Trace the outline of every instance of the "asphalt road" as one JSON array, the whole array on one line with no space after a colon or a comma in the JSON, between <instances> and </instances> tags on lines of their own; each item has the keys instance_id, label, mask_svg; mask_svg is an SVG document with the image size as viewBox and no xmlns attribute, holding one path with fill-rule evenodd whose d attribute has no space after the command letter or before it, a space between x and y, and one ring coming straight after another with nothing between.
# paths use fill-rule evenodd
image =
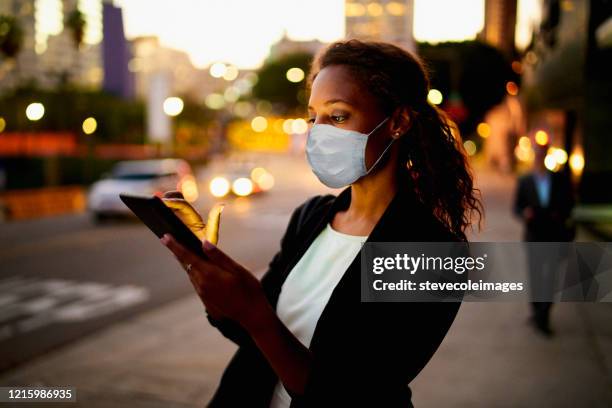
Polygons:
<instances>
[{"instance_id":1,"label":"asphalt road","mask_svg":"<svg viewBox=\"0 0 612 408\"><path fill-rule=\"evenodd\" d=\"M94 332L99 329L177 299L195 295L185 274L172 255L145 226L136 220L120 220L100 225L93 223L87 213L30 221L5 223L0 228L0 371L15 366L47 351ZM300 157L280 156L260 158L276 178L276 186L272 191L252 197L224 199L227 205L222 217L219 247L255 273L262 273L278 247L280 239L292 210L307 197L323 190ZM205 181L225 163L219 162L198 172L202 192L205 188ZM213 199L204 192L195 205L205 214Z\"/></svg>"}]
</instances>

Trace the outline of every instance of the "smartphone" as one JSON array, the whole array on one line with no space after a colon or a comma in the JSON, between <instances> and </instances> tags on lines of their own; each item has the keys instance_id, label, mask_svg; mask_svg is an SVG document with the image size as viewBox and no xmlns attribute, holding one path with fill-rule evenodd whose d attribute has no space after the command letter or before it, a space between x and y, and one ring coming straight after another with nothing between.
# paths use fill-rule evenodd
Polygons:
<instances>
[{"instance_id":1,"label":"smartphone","mask_svg":"<svg viewBox=\"0 0 612 408\"><path fill-rule=\"evenodd\" d=\"M170 234L181 244L188 249L200 256L205 257L202 247L202 243L198 238L181 220L171 209L167 207L159 197L155 196L141 196L122 193L118 196L136 216L160 239L166 233Z\"/></svg>"}]
</instances>

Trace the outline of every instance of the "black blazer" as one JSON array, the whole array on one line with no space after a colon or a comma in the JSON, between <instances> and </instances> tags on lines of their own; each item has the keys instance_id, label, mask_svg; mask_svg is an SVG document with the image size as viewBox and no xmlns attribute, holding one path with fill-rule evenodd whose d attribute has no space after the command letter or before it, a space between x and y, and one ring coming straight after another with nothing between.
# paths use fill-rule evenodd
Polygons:
<instances>
[{"instance_id":1,"label":"black blazer","mask_svg":"<svg viewBox=\"0 0 612 408\"><path fill-rule=\"evenodd\" d=\"M530 207L535 211L533 220L526 222L523 235L524 240L529 242L546 241L556 242L573 240L575 231L570 219L574 201L572 186L568 176L562 173L549 172L551 179L549 201L547 206L543 206L538 195L534 174L531 172L520 177L517 184L513 209L515 214L522 218L522 213L525 208Z\"/></svg>"},{"instance_id":2,"label":"black blazer","mask_svg":"<svg viewBox=\"0 0 612 408\"><path fill-rule=\"evenodd\" d=\"M291 407L338 407L342 406L411 407L411 392L408 385L423 368L441 343L457 314L461 303L360 303L360 256L358 255L349 267L334 290L317 323L310 346L315 360L304 395L292 398ZM213 319L209 318L210 322L229 338L240 346L223 374L220 384L208 407L268 407L278 378L247 332L233 321ZM289 273L313 241L338 211L349 207L351 195L350 186L337 197L330 195L313 197L294 211L281 242L281 248L270 263L268 272L262 277L262 286L271 304L276 307L282 284ZM405 188L396 195L373 230L367 241L379 242L392 241L459 241L432 214L431 210L421 204L410 188Z\"/></svg>"}]
</instances>

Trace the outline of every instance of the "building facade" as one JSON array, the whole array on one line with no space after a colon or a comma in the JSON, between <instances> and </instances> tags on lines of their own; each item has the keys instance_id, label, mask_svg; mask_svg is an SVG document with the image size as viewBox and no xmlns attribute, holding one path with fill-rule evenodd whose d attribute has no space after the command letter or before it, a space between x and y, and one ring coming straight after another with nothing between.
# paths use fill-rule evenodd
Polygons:
<instances>
[{"instance_id":1,"label":"building facade","mask_svg":"<svg viewBox=\"0 0 612 408\"><path fill-rule=\"evenodd\" d=\"M345 0L345 16L346 38L353 38L382 41L394 43L413 51L415 50L413 31L413 19L414 9L413 0L396 1L386 0L373 1L367 0Z\"/></svg>"}]
</instances>

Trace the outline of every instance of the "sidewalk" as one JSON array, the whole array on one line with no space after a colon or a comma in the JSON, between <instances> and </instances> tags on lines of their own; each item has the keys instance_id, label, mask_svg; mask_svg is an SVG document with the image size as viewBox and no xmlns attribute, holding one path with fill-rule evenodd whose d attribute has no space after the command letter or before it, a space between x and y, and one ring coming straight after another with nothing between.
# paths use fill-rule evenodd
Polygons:
<instances>
[{"instance_id":1,"label":"sidewalk","mask_svg":"<svg viewBox=\"0 0 612 408\"><path fill-rule=\"evenodd\" d=\"M612 304L589 304L567 303L555 305L552 318L556 336L551 339L540 338L527 324L528 305L511 303L464 303L448 336L430 363L411 385L415 407L612 407ZM0 385L42 385L73 386L77 388L78 404L65 404L71 407L202 407L214 391L221 374L235 347L207 324L200 301L194 295L134 319L122 322L104 331L52 353L0 377ZM481 241L511 241L520 239L520 226L511 217L509 212L513 183L509 177L486 174L479 176L487 210L487 218L484 230L470 238Z\"/></svg>"}]
</instances>

